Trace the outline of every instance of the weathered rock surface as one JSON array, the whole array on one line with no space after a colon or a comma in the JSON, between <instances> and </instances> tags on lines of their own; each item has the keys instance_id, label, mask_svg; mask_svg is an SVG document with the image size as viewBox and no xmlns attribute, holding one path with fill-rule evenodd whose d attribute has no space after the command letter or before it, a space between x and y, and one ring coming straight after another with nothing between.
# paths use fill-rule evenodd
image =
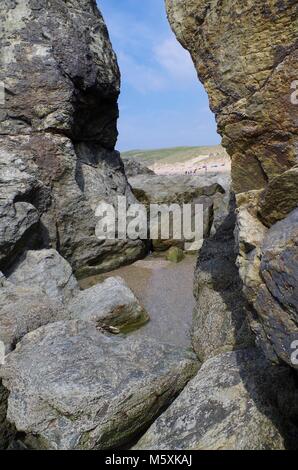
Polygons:
<instances>
[{"instance_id":1,"label":"weathered rock surface","mask_svg":"<svg viewBox=\"0 0 298 470\"><path fill-rule=\"evenodd\" d=\"M291 211L298 207L298 167L294 167L273 179L269 184L262 195L259 205L259 214L263 222L268 226L270 226L286 217Z\"/></svg>"},{"instance_id":2,"label":"weathered rock surface","mask_svg":"<svg viewBox=\"0 0 298 470\"><path fill-rule=\"evenodd\" d=\"M192 209L191 216L193 227L195 216L195 205L203 205L203 217L202 238L209 235L212 222L213 210L213 197L216 193L223 194L225 190L218 182L216 177L210 178L194 176L177 175L169 176L145 175L139 175L128 179L134 193L140 202L149 207L150 204L159 204L161 213L168 214L170 205L177 203L182 211L182 204L192 204ZM151 217L150 224L158 234L158 237L151 234L153 251L164 251L173 245L183 249L186 241L182 232L179 238L174 236L174 226L172 217L169 223L170 231L168 237L162 237L160 233L161 228L160 217ZM187 240L188 244L192 240Z\"/></svg>"},{"instance_id":3,"label":"weathered rock surface","mask_svg":"<svg viewBox=\"0 0 298 470\"><path fill-rule=\"evenodd\" d=\"M6 417L7 411L7 407L8 391L3 387L1 379L0 381L0 450L6 449L7 447L14 437L15 433L14 427L8 422Z\"/></svg>"},{"instance_id":4,"label":"weathered rock surface","mask_svg":"<svg viewBox=\"0 0 298 470\"><path fill-rule=\"evenodd\" d=\"M44 249L35 251L31 250L27 251L13 268L13 270L8 279L16 285L25 287L38 286L52 299L62 302L66 302L72 298L75 294L79 292L79 286L72 272L72 268L66 260L60 256L56 250L50 249Z\"/></svg>"},{"instance_id":5,"label":"weathered rock surface","mask_svg":"<svg viewBox=\"0 0 298 470\"><path fill-rule=\"evenodd\" d=\"M216 177L211 178L185 175L162 176L154 175L139 175L128 179L134 193L139 201L145 204L163 204L176 203L180 204L193 202L197 198L201 196L212 196L218 191L224 194L224 190L217 181Z\"/></svg>"},{"instance_id":6,"label":"weathered rock surface","mask_svg":"<svg viewBox=\"0 0 298 470\"><path fill-rule=\"evenodd\" d=\"M263 281L259 288L255 303L255 307L269 343L273 348L278 357L293 367L298 369L298 366L292 362L292 354L295 350L292 346L292 342L298 340L298 286L297 282L298 276L298 208L290 213L288 217L272 226L267 233L261 248L261 254L260 275Z\"/></svg>"},{"instance_id":7,"label":"weathered rock surface","mask_svg":"<svg viewBox=\"0 0 298 470\"><path fill-rule=\"evenodd\" d=\"M216 116L219 132L223 137L223 144L232 158L232 174L234 191L239 192L262 188L271 180L297 164L297 106L291 102L292 84L297 78L298 53L297 44L298 6L296 1L254 0L249 1L237 0L229 0L224 3L216 0L166 0L169 21L179 41L190 52L200 79L208 92L211 108Z\"/></svg>"},{"instance_id":8,"label":"weathered rock surface","mask_svg":"<svg viewBox=\"0 0 298 470\"><path fill-rule=\"evenodd\" d=\"M10 282L6 282L5 286L0 287L0 339L4 344L6 349L6 353L13 349L16 343L27 333L34 330L43 325L57 321L70 319L70 315L60 302L51 298L40 288L36 286L17 286Z\"/></svg>"},{"instance_id":9,"label":"weathered rock surface","mask_svg":"<svg viewBox=\"0 0 298 470\"><path fill-rule=\"evenodd\" d=\"M56 248L71 264L74 269L82 275L110 269L143 256L146 250L141 240L124 242L98 240L95 235L95 208L102 201L116 203L117 195L126 195L129 203L135 200L127 183L122 162L114 148L117 136L116 122L118 117L119 71L104 22L93 0L48 1L18 0L6 2L0 12L0 19L2 27L0 80L5 83L5 103L0 116L1 151L7 156L0 169L10 181L11 192L9 199L11 213L20 202L33 205L40 215L42 229L40 233L42 246ZM27 233L31 225L36 223L36 214L32 206L30 214L22 214L14 220L4 221L13 234L3 241L9 245L11 251L22 251L27 244ZM2 233L0 239L0 257L2 253ZM14 248L20 239L22 248Z\"/></svg>"},{"instance_id":10,"label":"weathered rock surface","mask_svg":"<svg viewBox=\"0 0 298 470\"><path fill-rule=\"evenodd\" d=\"M284 381L290 379L287 369L271 367L261 354L253 349L239 351L224 353L205 362L198 373L188 384L183 391L170 407L159 417L135 447L135 449L166 450L250 450L283 449L288 446L288 437L282 419L276 406L278 397L284 394Z\"/></svg>"},{"instance_id":11,"label":"weathered rock surface","mask_svg":"<svg viewBox=\"0 0 298 470\"><path fill-rule=\"evenodd\" d=\"M16 425L17 430L26 434L26 443L35 448L52 449L102 449L117 448L128 443L158 415L165 405L169 404L196 372L198 366L192 354L145 339L121 338L100 333L92 323L79 321L56 323L42 327L25 336L14 351L7 356L5 364L0 370L4 386L10 391L7 418Z\"/></svg>"},{"instance_id":12,"label":"weathered rock surface","mask_svg":"<svg viewBox=\"0 0 298 470\"><path fill-rule=\"evenodd\" d=\"M94 322L99 326L110 326L117 327L121 332L141 325L145 323L149 320L149 316L133 293L125 283L121 277L110 277L103 282L81 292L73 299L67 305L73 319L77 319Z\"/></svg>"},{"instance_id":13,"label":"weathered rock surface","mask_svg":"<svg viewBox=\"0 0 298 470\"><path fill-rule=\"evenodd\" d=\"M236 255L234 248L234 238L233 234L236 218L234 211L235 203L231 199L228 214L213 236L205 240L199 254L195 275L194 288L194 293L196 300L196 305L193 316L192 339L193 347L199 358L203 361L222 352L229 351L236 348L245 347L252 343L253 339L249 330L247 319L249 310L248 305L242 293L242 283L235 263Z\"/></svg>"},{"instance_id":14,"label":"weathered rock surface","mask_svg":"<svg viewBox=\"0 0 298 470\"><path fill-rule=\"evenodd\" d=\"M129 178L139 175L146 174L150 175L154 175L154 171L149 168L135 158L131 158L125 157L124 156L123 161L126 177Z\"/></svg>"}]
</instances>

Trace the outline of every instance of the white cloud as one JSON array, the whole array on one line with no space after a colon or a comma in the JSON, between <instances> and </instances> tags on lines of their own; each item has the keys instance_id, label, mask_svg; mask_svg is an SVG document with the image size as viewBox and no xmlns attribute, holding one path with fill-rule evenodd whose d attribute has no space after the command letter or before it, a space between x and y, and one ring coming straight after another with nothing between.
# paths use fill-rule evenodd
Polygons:
<instances>
[{"instance_id":1,"label":"white cloud","mask_svg":"<svg viewBox=\"0 0 298 470\"><path fill-rule=\"evenodd\" d=\"M171 77L178 81L186 82L194 81L196 75L192 61L190 56L188 52L182 48L174 36L172 36L162 41L159 45L155 47L154 51L157 62L164 68Z\"/></svg>"},{"instance_id":2,"label":"white cloud","mask_svg":"<svg viewBox=\"0 0 298 470\"><path fill-rule=\"evenodd\" d=\"M136 90L139 92L144 93L152 91L161 91L167 88L167 80L160 71L156 68L136 61L132 56L128 55L123 52L118 53L118 58L122 76L125 81Z\"/></svg>"}]
</instances>

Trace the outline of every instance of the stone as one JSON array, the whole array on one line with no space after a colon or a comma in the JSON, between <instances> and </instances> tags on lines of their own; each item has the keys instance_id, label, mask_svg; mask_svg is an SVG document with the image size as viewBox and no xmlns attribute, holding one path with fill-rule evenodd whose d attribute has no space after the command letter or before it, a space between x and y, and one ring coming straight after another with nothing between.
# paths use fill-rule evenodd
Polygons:
<instances>
[{"instance_id":1,"label":"stone","mask_svg":"<svg viewBox=\"0 0 298 470\"><path fill-rule=\"evenodd\" d=\"M283 219L293 210L298 206L298 167L294 167L270 181L263 194L259 206L259 216L264 224L270 227L275 223Z\"/></svg>"},{"instance_id":2,"label":"stone","mask_svg":"<svg viewBox=\"0 0 298 470\"><path fill-rule=\"evenodd\" d=\"M93 0L71 0L66 3L62 0L36 2L32 0L5 1L5 5L0 12L3 48L1 56L0 81L5 83L5 104L1 107L0 126L0 145L2 154L9 158L0 158L0 174L3 159L3 173L8 183L9 193L5 197L13 210L16 203L31 203L38 212L41 222L38 229L40 241L39 248L55 248L70 262L77 275L86 276L112 269L143 257L147 251L146 244L140 240L99 240L95 234L96 222L95 211L98 204L102 202L116 204L118 195L126 196L129 203L136 202L127 181L119 154L114 148L117 140L118 97L120 89L120 75L115 54L112 48L105 23ZM15 251L15 240L10 240L11 250L21 253L29 248L27 232L34 214L32 207L29 222L22 216L24 222L7 220L4 225L13 228L21 240L21 248ZM8 268L5 258L1 269Z\"/></svg>"},{"instance_id":3,"label":"stone","mask_svg":"<svg viewBox=\"0 0 298 470\"><path fill-rule=\"evenodd\" d=\"M25 437L24 442L29 447L37 449L113 449L128 445L171 403L198 369L198 365L192 353L159 343L147 338L134 339L130 337L122 338L101 333L93 323L73 320L68 322L58 322L40 328L26 335L17 346L15 350L8 355L0 373L4 385L9 392L7 417Z\"/></svg>"},{"instance_id":4,"label":"stone","mask_svg":"<svg viewBox=\"0 0 298 470\"><path fill-rule=\"evenodd\" d=\"M213 203L212 212L213 212L212 217L212 223L210 231L210 235L214 235L219 228L224 222L229 213L229 210L231 195L229 191L224 194L220 193L216 193L212 198Z\"/></svg>"},{"instance_id":5,"label":"stone","mask_svg":"<svg viewBox=\"0 0 298 470\"><path fill-rule=\"evenodd\" d=\"M126 176L129 178L139 175L146 174L150 175L154 175L154 171L149 168L135 158L124 157L122 158L123 162Z\"/></svg>"},{"instance_id":6,"label":"stone","mask_svg":"<svg viewBox=\"0 0 298 470\"><path fill-rule=\"evenodd\" d=\"M6 282L5 286L0 288L0 339L5 347L6 353L12 350L20 339L29 332L34 330L43 325L60 320L66 320L70 319L70 314L59 301L49 297L40 287L34 286L17 286L10 282Z\"/></svg>"},{"instance_id":7,"label":"stone","mask_svg":"<svg viewBox=\"0 0 298 470\"><path fill-rule=\"evenodd\" d=\"M139 175L128 179L135 195L140 202L148 206L150 204L172 204L176 203L181 204L186 203L184 204L190 203L201 196L212 196L217 192L224 193L224 190L217 180L217 177L210 177L212 178L186 175L172 175L168 176L150 175Z\"/></svg>"},{"instance_id":8,"label":"stone","mask_svg":"<svg viewBox=\"0 0 298 470\"><path fill-rule=\"evenodd\" d=\"M140 450L173 450L177 451L194 450L279 450L287 448L291 431L285 427L280 413L275 404L275 397L283 394L284 380L288 380L289 376L287 369L271 367L257 350L251 349L245 349L221 354L206 361L197 374L188 384L179 396L167 410L156 420L133 449Z\"/></svg>"},{"instance_id":9,"label":"stone","mask_svg":"<svg viewBox=\"0 0 298 470\"><path fill-rule=\"evenodd\" d=\"M228 0L223 6L220 2L205 0L165 0L170 24L178 39L191 55L199 77L208 94L211 108L215 114L219 132L223 138L222 144L227 150L232 159L232 171L233 187L236 193L265 187L267 183L297 164L297 106L291 102L291 94L295 92L290 86L297 78L298 53L297 48L297 5L295 1L288 2L271 0L258 1Z\"/></svg>"},{"instance_id":10,"label":"stone","mask_svg":"<svg viewBox=\"0 0 298 470\"><path fill-rule=\"evenodd\" d=\"M177 263L181 262L184 258L184 254L182 249L174 246L172 246L168 251L166 255L166 259L169 261L176 263Z\"/></svg>"},{"instance_id":11,"label":"stone","mask_svg":"<svg viewBox=\"0 0 298 470\"><path fill-rule=\"evenodd\" d=\"M13 283L19 286L28 287L36 285L43 289L50 298L64 303L70 300L75 294L79 292L79 286L72 272L72 269L68 262L55 250L51 249L36 250L28 250L13 268L8 278Z\"/></svg>"},{"instance_id":12,"label":"stone","mask_svg":"<svg viewBox=\"0 0 298 470\"><path fill-rule=\"evenodd\" d=\"M229 204L229 213L214 235L205 240L199 254L195 271L194 292L196 303L193 316L192 335L193 347L201 362L220 353L247 346L253 343L253 338L249 329L247 318L249 311L249 307L242 293L242 283L236 265L236 253L234 247L234 238L233 233L236 221L236 217L234 213L235 203L232 198Z\"/></svg>"},{"instance_id":13,"label":"stone","mask_svg":"<svg viewBox=\"0 0 298 470\"><path fill-rule=\"evenodd\" d=\"M261 248L260 274L263 282L259 288L257 297L254 305L259 317L261 325L265 332L266 340L273 349L276 355L292 367L297 368L298 367L292 360L292 353L296 351L292 346L293 342L298 340L298 290L297 286L298 270L298 209L294 209L285 219L274 224L268 231ZM261 335L260 344L264 345L264 341Z\"/></svg>"},{"instance_id":14,"label":"stone","mask_svg":"<svg viewBox=\"0 0 298 470\"><path fill-rule=\"evenodd\" d=\"M33 234L39 222L39 215L35 207L25 202L18 202L14 204L0 204L0 267L5 267L20 253L25 246L32 242Z\"/></svg>"},{"instance_id":15,"label":"stone","mask_svg":"<svg viewBox=\"0 0 298 470\"><path fill-rule=\"evenodd\" d=\"M0 379L0 450L6 449L11 441L12 441L15 435L15 430L13 426L7 420L6 413L7 415L7 407L8 391L4 387Z\"/></svg>"},{"instance_id":16,"label":"stone","mask_svg":"<svg viewBox=\"0 0 298 470\"><path fill-rule=\"evenodd\" d=\"M149 321L149 315L133 293L120 276L107 278L104 282L82 291L68 303L67 307L71 314L71 318L94 322L99 326L110 326L118 328L120 332L133 329Z\"/></svg>"}]
</instances>

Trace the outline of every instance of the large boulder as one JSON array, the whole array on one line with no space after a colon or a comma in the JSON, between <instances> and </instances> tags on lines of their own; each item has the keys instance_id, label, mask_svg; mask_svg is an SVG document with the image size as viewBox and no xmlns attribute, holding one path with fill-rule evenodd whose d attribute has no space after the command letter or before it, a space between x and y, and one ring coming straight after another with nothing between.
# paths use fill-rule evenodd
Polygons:
<instances>
[{"instance_id":1,"label":"large boulder","mask_svg":"<svg viewBox=\"0 0 298 470\"><path fill-rule=\"evenodd\" d=\"M0 79L5 85L5 102L1 109L0 121L1 147L3 153L8 156L3 162L3 172L10 177L10 188L9 203L30 203L37 209L41 220L40 230L41 246L57 248L80 275L89 274L111 269L141 257L146 253L146 246L139 240L134 241L100 240L95 235L96 218L95 211L98 204L104 201L116 205L118 195L127 196L128 203L135 201L124 173L123 163L114 148L117 139L118 97L120 88L120 76L115 55L112 49L106 26L94 0L58 0L38 2L38 9L34 0L17 0L12 2L7 0L0 12L3 45L1 57ZM12 251L23 251L28 242L27 232L34 222L32 208L30 215L14 222L10 220L4 222L17 234L8 240ZM10 174L10 161L15 163L16 171ZM21 247L13 248L21 238ZM1 237L0 233L0 257L1 253Z\"/></svg>"},{"instance_id":2,"label":"large boulder","mask_svg":"<svg viewBox=\"0 0 298 470\"><path fill-rule=\"evenodd\" d=\"M216 194L223 194L225 191L215 177L210 178L185 175L162 176L152 175L139 175L128 179L136 198L149 209L151 203L160 205L160 214L169 215L169 207L173 204L179 204L182 213L182 204L191 204L191 219L193 227L196 214L195 209L195 205L201 205L203 210L202 237L208 237L212 225L213 207L213 196ZM161 227L160 216L155 217L151 216L150 223L150 227L159 233L158 237L154 236L152 242L153 251L164 251L173 246L184 249L186 243L190 246L192 240L185 240L183 232L179 238L175 238L173 228L173 220L171 216L169 222L170 232L167 238L161 236L160 231Z\"/></svg>"},{"instance_id":3,"label":"large boulder","mask_svg":"<svg viewBox=\"0 0 298 470\"><path fill-rule=\"evenodd\" d=\"M192 354L148 339L119 338L101 333L93 323L72 320L68 322L58 322L38 329L24 337L13 352L8 355L4 365L0 370L4 385L9 392L7 417L26 438L26 444L34 448L51 449L105 449L118 448L129 443L157 417L165 406L169 404L183 388L187 382L197 371L198 365Z\"/></svg>"},{"instance_id":4,"label":"large boulder","mask_svg":"<svg viewBox=\"0 0 298 470\"><path fill-rule=\"evenodd\" d=\"M70 318L70 314L68 312L59 301L49 297L44 290L37 286L17 286L10 282L6 282L4 286L0 288L0 339L6 348L6 353L13 349L19 340L27 333L34 330L43 325L60 320L66 320Z\"/></svg>"},{"instance_id":5,"label":"large boulder","mask_svg":"<svg viewBox=\"0 0 298 470\"><path fill-rule=\"evenodd\" d=\"M223 4L217 1L203 0L166 0L169 21L179 41L190 52L199 77L207 90L212 111L216 114L219 132L223 137L223 145L227 150L232 159L232 170L233 186L236 192L241 192L265 187L268 181L281 174L296 164L297 142L297 107L291 100L291 85L297 78L298 53L297 48L297 5L296 1L254 0L249 1L237 0L228 0Z\"/></svg>"},{"instance_id":6,"label":"large boulder","mask_svg":"<svg viewBox=\"0 0 298 470\"><path fill-rule=\"evenodd\" d=\"M70 301L67 306L72 318L95 322L99 326L110 326L118 328L121 331L126 331L140 326L149 320L149 316L134 294L125 283L121 277L110 277L103 282L80 292L75 298Z\"/></svg>"},{"instance_id":7,"label":"large boulder","mask_svg":"<svg viewBox=\"0 0 298 470\"><path fill-rule=\"evenodd\" d=\"M31 250L27 251L20 259L17 264L13 266L13 270L9 276L9 280L13 283L20 286L30 287L35 285L43 289L50 298L62 302L67 302L74 294L79 292L79 286L72 272L72 269L68 262L55 250L51 249L44 249L35 251Z\"/></svg>"},{"instance_id":8,"label":"large boulder","mask_svg":"<svg viewBox=\"0 0 298 470\"><path fill-rule=\"evenodd\" d=\"M288 217L272 226L267 233L261 248L261 254L260 273L263 283L260 285L254 305L259 317L259 321L265 333L267 341L271 346L278 357L293 367L297 369L298 365L292 360L292 355L297 348L298 334L298 286L297 282L298 276L298 208L290 213ZM264 341L259 341L264 345Z\"/></svg>"},{"instance_id":9,"label":"large boulder","mask_svg":"<svg viewBox=\"0 0 298 470\"><path fill-rule=\"evenodd\" d=\"M248 325L247 317L249 310L248 305L242 293L242 283L235 263L236 257L233 232L236 220L234 212L235 203L231 198L228 214L216 231L210 238L206 239L200 251L195 272L194 293L196 300L196 305L194 310L192 330L192 344L200 360L205 360L220 353L249 345L253 340Z\"/></svg>"},{"instance_id":10,"label":"large boulder","mask_svg":"<svg viewBox=\"0 0 298 470\"><path fill-rule=\"evenodd\" d=\"M145 174L150 175L154 175L154 171L149 168L135 158L127 157L123 157L123 160L126 177L129 178L139 175Z\"/></svg>"},{"instance_id":11,"label":"large boulder","mask_svg":"<svg viewBox=\"0 0 298 470\"><path fill-rule=\"evenodd\" d=\"M257 350L249 349L239 351L224 353L206 361L196 376L192 379L174 402L153 424L134 448L138 450L257 450L272 450L283 449L293 444L292 440L294 436L292 429L285 426L276 405L278 400L284 395L283 380L289 380L289 375L286 369L273 368Z\"/></svg>"}]
</instances>

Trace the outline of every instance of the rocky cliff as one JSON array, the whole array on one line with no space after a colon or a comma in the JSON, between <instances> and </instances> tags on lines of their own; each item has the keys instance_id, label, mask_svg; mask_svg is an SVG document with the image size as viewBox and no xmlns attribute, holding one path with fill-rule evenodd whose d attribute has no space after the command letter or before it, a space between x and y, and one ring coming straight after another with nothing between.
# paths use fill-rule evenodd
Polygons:
<instances>
[{"instance_id":1,"label":"rocky cliff","mask_svg":"<svg viewBox=\"0 0 298 470\"><path fill-rule=\"evenodd\" d=\"M166 0L169 21L178 39L191 54L200 79L208 92L211 108L216 116L219 131L223 138L223 144L232 158L232 171L234 188L237 192L263 188L267 183L290 168L296 163L297 141L297 107L293 106L290 99L292 82L297 79L298 54L297 49L298 8L296 0L264 0Z\"/></svg>"},{"instance_id":2,"label":"rocky cliff","mask_svg":"<svg viewBox=\"0 0 298 470\"><path fill-rule=\"evenodd\" d=\"M114 149L117 137L118 99L120 84L120 74L105 24L94 0L40 0L3 0L0 7L1 40L0 79L5 88L5 104L1 106L0 125L0 216L1 220L0 237L0 268L4 269L25 247L55 247L70 262L76 272L81 275L112 268L140 257L146 251L142 242L101 242L95 236L95 208L100 201L115 202L117 195L127 195L129 201L135 201L127 182L119 155Z\"/></svg>"},{"instance_id":3,"label":"rocky cliff","mask_svg":"<svg viewBox=\"0 0 298 470\"><path fill-rule=\"evenodd\" d=\"M250 339L244 324L248 322L257 347L261 347L271 364L282 364L297 369L293 356L298 335L298 163L297 155L298 143L297 119L298 108L293 99L293 83L297 77L298 51L297 47L298 5L296 1L254 0L166 0L169 21L179 41L190 52L199 77L208 92L211 108L215 114L223 143L232 159L232 186L237 202L210 240L203 245L196 268L195 292L197 307L194 316L193 345L200 358L204 360L211 356L219 357L222 352L247 347ZM297 395L295 391L288 400L294 410ZM227 234L227 224L233 217L234 221Z\"/></svg>"}]
</instances>

